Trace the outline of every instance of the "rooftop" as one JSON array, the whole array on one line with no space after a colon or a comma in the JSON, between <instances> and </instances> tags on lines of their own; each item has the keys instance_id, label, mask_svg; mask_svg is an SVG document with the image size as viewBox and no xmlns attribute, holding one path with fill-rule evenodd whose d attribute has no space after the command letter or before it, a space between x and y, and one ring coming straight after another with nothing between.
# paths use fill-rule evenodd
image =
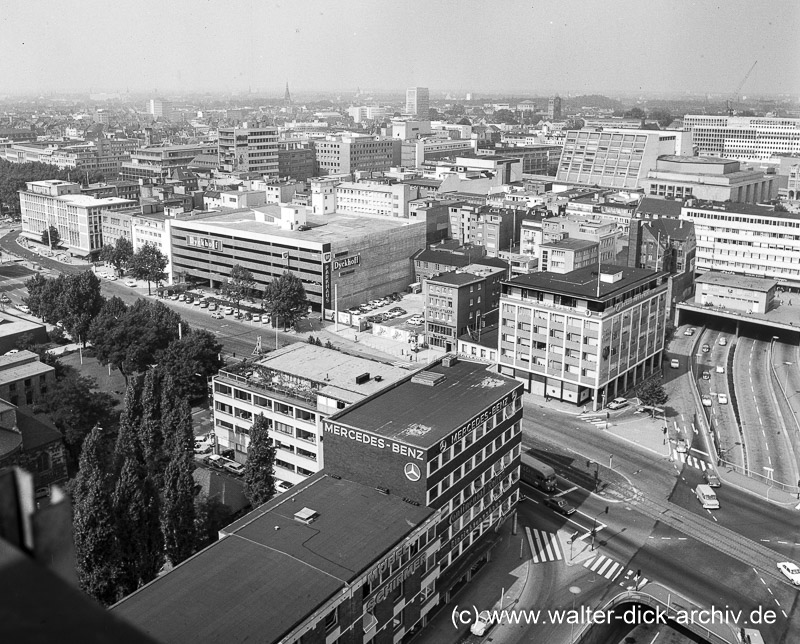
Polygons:
<instances>
[{"instance_id":1,"label":"rooftop","mask_svg":"<svg viewBox=\"0 0 800 644\"><path fill-rule=\"evenodd\" d=\"M428 507L411 505L396 496L383 494L376 489L346 480L334 479L321 472L306 480L222 530L223 538L112 607L117 616L124 617L158 640L166 643L278 641L318 608L353 581L433 513ZM295 519L295 515L306 507L317 513L310 525Z\"/></svg>"},{"instance_id":2,"label":"rooftop","mask_svg":"<svg viewBox=\"0 0 800 644\"><path fill-rule=\"evenodd\" d=\"M644 197L639 204L636 211L636 216L641 216L642 214L655 215L677 218L680 216L683 205L682 200L660 199L652 197Z\"/></svg>"},{"instance_id":3,"label":"rooftop","mask_svg":"<svg viewBox=\"0 0 800 644\"><path fill-rule=\"evenodd\" d=\"M599 246L599 243L595 241L572 238L567 237L559 241L540 244L540 248L554 248L570 250L581 250Z\"/></svg>"},{"instance_id":4,"label":"rooftop","mask_svg":"<svg viewBox=\"0 0 800 644\"><path fill-rule=\"evenodd\" d=\"M781 218L785 217L792 218L800 218L800 215L784 212L777 212L771 207L745 203L733 202L703 201L695 199L686 202L684 208L692 210L713 210L740 214L749 215Z\"/></svg>"},{"instance_id":5,"label":"rooftop","mask_svg":"<svg viewBox=\"0 0 800 644\"><path fill-rule=\"evenodd\" d=\"M431 447L496 401L517 388L519 384L516 380L496 373L488 365L459 359L453 366L445 367L439 362L417 373L440 375L445 377L434 386L414 382L412 376L375 396L343 411L332 417L336 422L372 432L388 438L425 448ZM424 419L426 426L421 426L419 420Z\"/></svg>"},{"instance_id":6,"label":"rooftop","mask_svg":"<svg viewBox=\"0 0 800 644\"><path fill-rule=\"evenodd\" d=\"M740 162L735 160L718 157L681 155L663 155L658 157L659 161L663 160L664 161L676 163L698 164L711 165L739 165Z\"/></svg>"},{"instance_id":7,"label":"rooftop","mask_svg":"<svg viewBox=\"0 0 800 644\"><path fill-rule=\"evenodd\" d=\"M610 274L621 273L621 279L614 283L599 281L597 267L593 266L578 269L565 274L559 274L547 272L540 272L521 275L503 283L515 286L594 300L607 300L650 281L665 276L665 272L656 272L646 269L608 264L603 264L600 269L603 274ZM599 297L597 297L598 289L599 282Z\"/></svg>"},{"instance_id":8,"label":"rooftop","mask_svg":"<svg viewBox=\"0 0 800 644\"><path fill-rule=\"evenodd\" d=\"M710 284L761 292L766 292L778 286L778 281L774 279L751 277L714 271L709 271L702 274L695 279L695 284Z\"/></svg>"}]
</instances>

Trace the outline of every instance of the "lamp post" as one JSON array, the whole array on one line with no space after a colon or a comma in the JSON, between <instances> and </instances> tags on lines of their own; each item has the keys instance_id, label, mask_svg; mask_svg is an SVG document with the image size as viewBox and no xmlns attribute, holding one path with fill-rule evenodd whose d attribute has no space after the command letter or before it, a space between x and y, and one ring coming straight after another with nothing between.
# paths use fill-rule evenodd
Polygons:
<instances>
[{"instance_id":1,"label":"lamp post","mask_svg":"<svg viewBox=\"0 0 800 644\"><path fill-rule=\"evenodd\" d=\"M570 586L569 591L572 595L572 603L573 619L569 621L571 621L571 629L570 644L574 644L574 624L578 620L574 618L575 610L575 600L577 596L581 593L581 589L576 586Z\"/></svg>"},{"instance_id":2,"label":"lamp post","mask_svg":"<svg viewBox=\"0 0 800 644\"><path fill-rule=\"evenodd\" d=\"M789 369L794 363L790 361L784 361L783 364L786 368L785 373L783 390L785 397L788 390L788 377Z\"/></svg>"},{"instance_id":3,"label":"lamp post","mask_svg":"<svg viewBox=\"0 0 800 644\"><path fill-rule=\"evenodd\" d=\"M603 512L598 513L593 520L593 527L590 534L592 538L591 545L591 551L594 551L596 532L597 534L597 519L602 513L607 515L609 510L609 506L606 506Z\"/></svg>"},{"instance_id":4,"label":"lamp post","mask_svg":"<svg viewBox=\"0 0 800 644\"><path fill-rule=\"evenodd\" d=\"M593 491L596 492L598 487L599 479L599 463L591 460L587 460L587 468L590 468L593 464L596 467L594 481L594 486Z\"/></svg>"}]
</instances>

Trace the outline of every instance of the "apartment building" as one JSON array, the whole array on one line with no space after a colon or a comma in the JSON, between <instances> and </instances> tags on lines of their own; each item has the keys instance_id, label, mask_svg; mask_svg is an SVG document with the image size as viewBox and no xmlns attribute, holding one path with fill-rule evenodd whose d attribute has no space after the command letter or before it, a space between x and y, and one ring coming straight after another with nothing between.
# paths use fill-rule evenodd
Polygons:
<instances>
[{"instance_id":1,"label":"apartment building","mask_svg":"<svg viewBox=\"0 0 800 644\"><path fill-rule=\"evenodd\" d=\"M684 115L683 127L691 134L699 155L721 157L748 161L765 160L776 155L800 155L800 119L780 117L771 118L765 117L698 115Z\"/></svg>"},{"instance_id":2,"label":"apartment building","mask_svg":"<svg viewBox=\"0 0 800 644\"><path fill-rule=\"evenodd\" d=\"M607 129L596 130L586 128L567 132L556 176L559 181L616 188L637 189L655 166L659 156L687 154L691 152L690 138L679 131L642 131Z\"/></svg>"},{"instance_id":3,"label":"apartment building","mask_svg":"<svg viewBox=\"0 0 800 644\"><path fill-rule=\"evenodd\" d=\"M523 381L528 391L582 405L591 402L594 410L601 409L607 401L621 394L661 368L665 324L668 310L666 273L606 264L591 266L561 275L547 272L540 272L518 276L502 284L499 353L499 372Z\"/></svg>"},{"instance_id":4,"label":"apartment building","mask_svg":"<svg viewBox=\"0 0 800 644\"><path fill-rule=\"evenodd\" d=\"M278 144L277 154L278 158L278 174L281 179L290 179L301 182L306 181L316 175L315 152L310 142L298 140L280 140Z\"/></svg>"},{"instance_id":5,"label":"apartment building","mask_svg":"<svg viewBox=\"0 0 800 644\"><path fill-rule=\"evenodd\" d=\"M103 247L101 212L126 208L137 204L133 200L114 197L95 198L81 193L80 184L56 180L46 180L26 183L26 190L19 191L23 235L36 240L41 240L42 232L52 225L60 232L61 244L67 247L70 254L83 257L96 254Z\"/></svg>"},{"instance_id":6,"label":"apartment building","mask_svg":"<svg viewBox=\"0 0 800 644\"><path fill-rule=\"evenodd\" d=\"M492 257L497 257L499 251L507 249L513 245L519 239L522 222L526 216L526 210L521 210L510 208L495 208L487 206L478 206L467 204L458 204L449 207L450 221L450 237L462 244L473 244L485 246L486 254Z\"/></svg>"},{"instance_id":7,"label":"apartment building","mask_svg":"<svg viewBox=\"0 0 800 644\"><path fill-rule=\"evenodd\" d=\"M335 186L336 206L336 211L342 214L365 215L406 218L409 216L409 202L419 196L419 190L409 183L393 183L377 181L362 181L360 182L342 182Z\"/></svg>"},{"instance_id":8,"label":"apartment building","mask_svg":"<svg viewBox=\"0 0 800 644\"><path fill-rule=\"evenodd\" d=\"M159 98L150 98L148 106L148 113L152 116L154 120L159 118L165 121L171 121L172 117L172 102Z\"/></svg>"},{"instance_id":9,"label":"apartment building","mask_svg":"<svg viewBox=\"0 0 800 644\"><path fill-rule=\"evenodd\" d=\"M237 641L316 644L339 642L391 644L412 639L492 555L497 530L513 513L519 498L519 456L521 447L522 385L480 364L447 357L324 420L325 468L223 530L221 539L114 606L111 611L133 623L159 641L198 641L211 629ZM203 598L212 592L239 607L237 611L209 611ZM181 615L178 632L174 615Z\"/></svg>"},{"instance_id":10,"label":"apartment building","mask_svg":"<svg viewBox=\"0 0 800 644\"><path fill-rule=\"evenodd\" d=\"M595 261L597 261L597 252L601 253L599 260L604 263L614 263L620 246L621 233L616 222L605 221L592 215L587 216L577 215L567 215L563 216L543 218L541 222L543 244L557 244L567 239L587 241L598 245L599 251L594 251ZM540 265L540 270L550 270Z\"/></svg>"},{"instance_id":11,"label":"apartment building","mask_svg":"<svg viewBox=\"0 0 800 644\"><path fill-rule=\"evenodd\" d=\"M414 116L420 117L421 119L428 120L429 116L430 102L429 89L424 87L413 87L406 90L406 102L405 113Z\"/></svg>"},{"instance_id":12,"label":"apartment building","mask_svg":"<svg viewBox=\"0 0 800 644\"><path fill-rule=\"evenodd\" d=\"M712 201L730 201L748 203L765 203L777 197L777 177L757 170L742 169L740 161L716 157L680 156L668 155L657 159L655 168L649 171L646 178L641 182L642 187L647 195L673 199L693 198Z\"/></svg>"},{"instance_id":13,"label":"apartment building","mask_svg":"<svg viewBox=\"0 0 800 644\"><path fill-rule=\"evenodd\" d=\"M349 134L340 136L330 135L314 141L314 148L316 157L317 171L320 176L348 174L357 171L367 171L382 172L400 164L401 144L400 139L382 138L369 135Z\"/></svg>"},{"instance_id":14,"label":"apartment building","mask_svg":"<svg viewBox=\"0 0 800 644\"><path fill-rule=\"evenodd\" d=\"M428 278L424 283L425 329L426 340L429 345L444 348L446 352L455 351L457 338L467 332L468 328L479 329L485 324L484 320L488 314L498 308L502 280L508 277L508 269L501 267L495 267L478 264L471 264L463 268Z\"/></svg>"},{"instance_id":15,"label":"apartment building","mask_svg":"<svg viewBox=\"0 0 800 644\"><path fill-rule=\"evenodd\" d=\"M278 150L279 152L278 128L273 126L264 126L260 127L241 127L219 128L218 137L218 156L220 169L227 172L250 172L257 173L267 178L278 179L279 173Z\"/></svg>"},{"instance_id":16,"label":"apartment building","mask_svg":"<svg viewBox=\"0 0 800 644\"><path fill-rule=\"evenodd\" d=\"M123 162L120 171L121 179L135 181L143 180L147 182L160 183L172 176L176 170L186 170L196 157L206 155L217 156L217 144L213 142L204 143L177 145L160 145L141 148L131 153L130 161Z\"/></svg>"},{"instance_id":17,"label":"apartment building","mask_svg":"<svg viewBox=\"0 0 800 644\"><path fill-rule=\"evenodd\" d=\"M431 137L408 141L403 141L401 145L401 166L412 168L421 168L426 161L435 161L478 153L477 142L471 139L449 139L437 137Z\"/></svg>"},{"instance_id":18,"label":"apartment building","mask_svg":"<svg viewBox=\"0 0 800 644\"><path fill-rule=\"evenodd\" d=\"M682 208L680 218L693 223L696 239L696 270L700 272L711 270L726 271L742 276L778 279L783 288L800 289L800 215L787 212L776 212L771 208L748 204L690 201Z\"/></svg>"},{"instance_id":19,"label":"apartment building","mask_svg":"<svg viewBox=\"0 0 800 644\"><path fill-rule=\"evenodd\" d=\"M287 489L320 470L324 464L322 434L322 422L331 415L369 396L407 376L407 371L395 366L305 343L294 343L265 355L222 370L213 378L214 423L217 451L233 450L235 460L245 463L249 446L250 429L256 416L262 414L268 422L272 441L276 448L275 475L280 489Z\"/></svg>"},{"instance_id":20,"label":"apartment building","mask_svg":"<svg viewBox=\"0 0 800 644\"><path fill-rule=\"evenodd\" d=\"M542 243L539 248L540 255L538 266L538 270L554 273L565 274L585 267L598 266L598 258L599 244L594 241L565 237L558 241Z\"/></svg>"}]
</instances>

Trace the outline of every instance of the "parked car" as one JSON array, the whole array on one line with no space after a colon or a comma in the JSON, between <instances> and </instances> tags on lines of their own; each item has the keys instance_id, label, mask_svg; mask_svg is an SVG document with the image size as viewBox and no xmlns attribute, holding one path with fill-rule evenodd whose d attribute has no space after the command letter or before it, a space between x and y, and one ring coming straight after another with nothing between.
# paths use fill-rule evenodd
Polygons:
<instances>
[{"instance_id":1,"label":"parked car","mask_svg":"<svg viewBox=\"0 0 800 644\"><path fill-rule=\"evenodd\" d=\"M713 488L721 487L721 481L717 475L707 470L703 474L703 478L706 484Z\"/></svg>"},{"instance_id":2,"label":"parked car","mask_svg":"<svg viewBox=\"0 0 800 644\"><path fill-rule=\"evenodd\" d=\"M0 295L0 302L5 303L9 303L10 301L10 299L4 292L1 297Z\"/></svg>"},{"instance_id":3,"label":"parked car","mask_svg":"<svg viewBox=\"0 0 800 644\"><path fill-rule=\"evenodd\" d=\"M628 400L622 397L617 397L610 402L607 407L612 410L620 409L628 405Z\"/></svg>"},{"instance_id":4,"label":"parked car","mask_svg":"<svg viewBox=\"0 0 800 644\"><path fill-rule=\"evenodd\" d=\"M214 454L210 454L203 459L205 463L211 467L218 469L223 469L224 465L226 459L220 455Z\"/></svg>"},{"instance_id":5,"label":"parked car","mask_svg":"<svg viewBox=\"0 0 800 644\"><path fill-rule=\"evenodd\" d=\"M244 474L245 467L243 464L236 462L226 462L223 466L225 470L235 475L240 476Z\"/></svg>"},{"instance_id":6,"label":"parked car","mask_svg":"<svg viewBox=\"0 0 800 644\"><path fill-rule=\"evenodd\" d=\"M778 562L777 566L781 573L785 575L790 580L793 585L800 585L800 568L795 564L791 562Z\"/></svg>"},{"instance_id":7,"label":"parked car","mask_svg":"<svg viewBox=\"0 0 800 644\"><path fill-rule=\"evenodd\" d=\"M228 306L223 309L223 313L226 315L231 315L235 312L234 311L233 307L229 306Z\"/></svg>"},{"instance_id":8,"label":"parked car","mask_svg":"<svg viewBox=\"0 0 800 644\"><path fill-rule=\"evenodd\" d=\"M703 353L707 353L710 351L710 347L708 344L704 344L702 347L702 351Z\"/></svg>"},{"instance_id":9,"label":"parked car","mask_svg":"<svg viewBox=\"0 0 800 644\"><path fill-rule=\"evenodd\" d=\"M211 317L214 319L224 319L224 316L219 312L217 311L215 311L211 313Z\"/></svg>"},{"instance_id":10,"label":"parked car","mask_svg":"<svg viewBox=\"0 0 800 644\"><path fill-rule=\"evenodd\" d=\"M208 306L209 311L217 311L218 307L216 303L215 302L211 302Z\"/></svg>"},{"instance_id":11,"label":"parked car","mask_svg":"<svg viewBox=\"0 0 800 644\"><path fill-rule=\"evenodd\" d=\"M182 294L179 295L178 300L182 302L186 301L186 295L182 293Z\"/></svg>"},{"instance_id":12,"label":"parked car","mask_svg":"<svg viewBox=\"0 0 800 644\"><path fill-rule=\"evenodd\" d=\"M207 308L209 307L209 303L207 301L203 300L198 302L200 308Z\"/></svg>"},{"instance_id":13,"label":"parked car","mask_svg":"<svg viewBox=\"0 0 800 644\"><path fill-rule=\"evenodd\" d=\"M670 363L671 368L675 369L680 368L680 361L677 359L672 359Z\"/></svg>"},{"instance_id":14,"label":"parked car","mask_svg":"<svg viewBox=\"0 0 800 644\"><path fill-rule=\"evenodd\" d=\"M210 454L214 446L210 442L200 441L196 441L194 444L194 454L201 455Z\"/></svg>"},{"instance_id":15,"label":"parked car","mask_svg":"<svg viewBox=\"0 0 800 644\"><path fill-rule=\"evenodd\" d=\"M710 372L706 370L702 374L702 378L705 380L710 380L711 376Z\"/></svg>"},{"instance_id":16,"label":"parked car","mask_svg":"<svg viewBox=\"0 0 800 644\"><path fill-rule=\"evenodd\" d=\"M108 274L106 278L110 281L115 281L118 279L116 275L112 274Z\"/></svg>"},{"instance_id":17,"label":"parked car","mask_svg":"<svg viewBox=\"0 0 800 644\"><path fill-rule=\"evenodd\" d=\"M258 314L254 314L250 317L252 317L252 321L255 323L259 323L261 320L261 316Z\"/></svg>"},{"instance_id":18,"label":"parked car","mask_svg":"<svg viewBox=\"0 0 800 644\"><path fill-rule=\"evenodd\" d=\"M22 304L17 306L18 309L22 312L26 314L30 314L30 308L26 305Z\"/></svg>"},{"instance_id":19,"label":"parked car","mask_svg":"<svg viewBox=\"0 0 800 644\"><path fill-rule=\"evenodd\" d=\"M14 355L20 352L19 351L18 349L12 349L7 352L3 355L9 356L10 355Z\"/></svg>"},{"instance_id":20,"label":"parked car","mask_svg":"<svg viewBox=\"0 0 800 644\"><path fill-rule=\"evenodd\" d=\"M702 399L702 405L706 407L711 407L712 405L712 401L709 395L703 395L701 401Z\"/></svg>"},{"instance_id":21,"label":"parked car","mask_svg":"<svg viewBox=\"0 0 800 644\"><path fill-rule=\"evenodd\" d=\"M688 449L687 444L685 439L681 438L679 438L676 442L676 451L679 453L687 453Z\"/></svg>"},{"instance_id":22,"label":"parked car","mask_svg":"<svg viewBox=\"0 0 800 644\"><path fill-rule=\"evenodd\" d=\"M728 399L727 395L723 393L719 393L718 396L718 403L721 404L728 404Z\"/></svg>"},{"instance_id":23,"label":"parked car","mask_svg":"<svg viewBox=\"0 0 800 644\"><path fill-rule=\"evenodd\" d=\"M684 335L687 336L692 336L694 335L696 331L693 327L689 327L684 331Z\"/></svg>"},{"instance_id":24,"label":"parked car","mask_svg":"<svg viewBox=\"0 0 800 644\"><path fill-rule=\"evenodd\" d=\"M559 497L548 497L544 499L544 505L558 512L567 516L572 514L575 512L575 508L570 505L563 499Z\"/></svg>"},{"instance_id":25,"label":"parked car","mask_svg":"<svg viewBox=\"0 0 800 644\"><path fill-rule=\"evenodd\" d=\"M179 295L178 294L174 294L170 296L171 301L172 300L176 300L175 301L179 299Z\"/></svg>"},{"instance_id":26,"label":"parked car","mask_svg":"<svg viewBox=\"0 0 800 644\"><path fill-rule=\"evenodd\" d=\"M129 279L125 281L125 285L129 287L135 287L138 285L137 284L136 280L130 279Z\"/></svg>"},{"instance_id":27,"label":"parked car","mask_svg":"<svg viewBox=\"0 0 800 644\"><path fill-rule=\"evenodd\" d=\"M725 336L721 336L718 341L719 346L726 346L727 344L727 339Z\"/></svg>"}]
</instances>

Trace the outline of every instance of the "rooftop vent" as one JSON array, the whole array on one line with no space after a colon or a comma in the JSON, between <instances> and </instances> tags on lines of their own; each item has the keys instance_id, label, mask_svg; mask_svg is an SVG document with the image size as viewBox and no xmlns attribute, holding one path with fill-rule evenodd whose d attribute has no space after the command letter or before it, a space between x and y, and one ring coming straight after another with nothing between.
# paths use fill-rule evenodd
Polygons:
<instances>
[{"instance_id":1,"label":"rooftop vent","mask_svg":"<svg viewBox=\"0 0 800 644\"><path fill-rule=\"evenodd\" d=\"M454 366L458 361L457 356L452 354L447 354L442 361L442 366L448 368Z\"/></svg>"},{"instance_id":2,"label":"rooftop vent","mask_svg":"<svg viewBox=\"0 0 800 644\"><path fill-rule=\"evenodd\" d=\"M432 387L438 384L446 378L445 374L431 372L429 371L423 371L417 373L412 376L411 381L413 383L420 384Z\"/></svg>"},{"instance_id":3,"label":"rooftop vent","mask_svg":"<svg viewBox=\"0 0 800 644\"><path fill-rule=\"evenodd\" d=\"M367 372L356 376L355 381L356 384L359 385L363 384L369 381L371 375Z\"/></svg>"},{"instance_id":4,"label":"rooftop vent","mask_svg":"<svg viewBox=\"0 0 800 644\"><path fill-rule=\"evenodd\" d=\"M608 272L601 272L600 277L600 281L604 283L615 283L621 280L624 273L620 270L612 273Z\"/></svg>"},{"instance_id":5,"label":"rooftop vent","mask_svg":"<svg viewBox=\"0 0 800 644\"><path fill-rule=\"evenodd\" d=\"M294 514L294 519L305 524L309 524L315 520L319 516L318 512L308 507L304 507L303 509Z\"/></svg>"},{"instance_id":6,"label":"rooftop vent","mask_svg":"<svg viewBox=\"0 0 800 644\"><path fill-rule=\"evenodd\" d=\"M384 378L380 375L376 375L374 378L375 381L377 382L381 382L383 379Z\"/></svg>"}]
</instances>

